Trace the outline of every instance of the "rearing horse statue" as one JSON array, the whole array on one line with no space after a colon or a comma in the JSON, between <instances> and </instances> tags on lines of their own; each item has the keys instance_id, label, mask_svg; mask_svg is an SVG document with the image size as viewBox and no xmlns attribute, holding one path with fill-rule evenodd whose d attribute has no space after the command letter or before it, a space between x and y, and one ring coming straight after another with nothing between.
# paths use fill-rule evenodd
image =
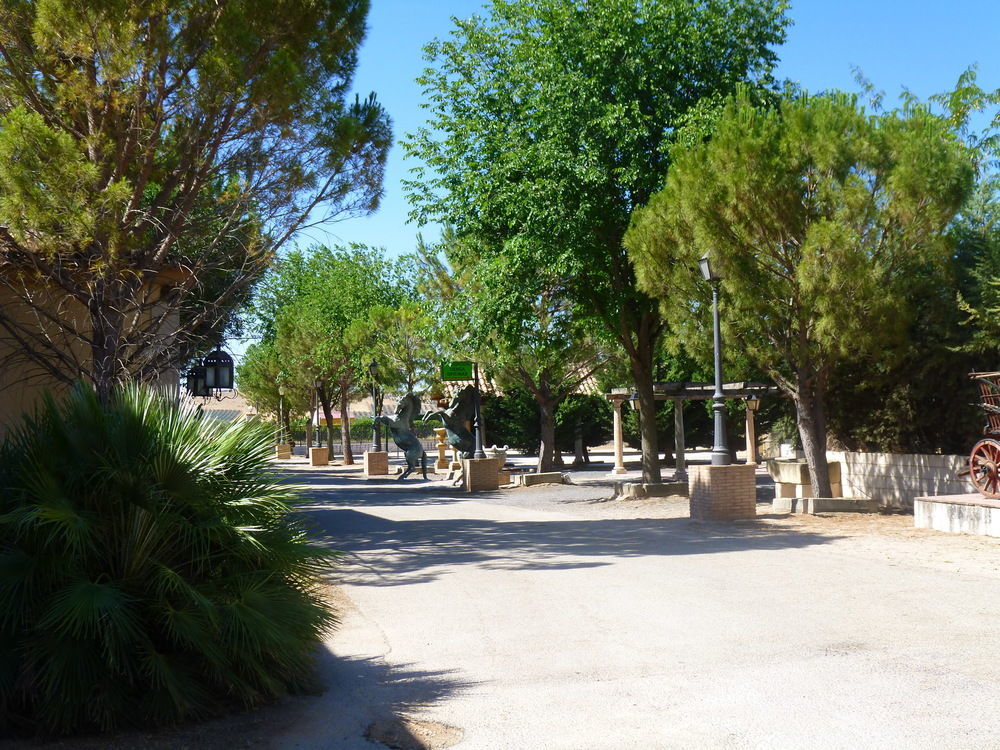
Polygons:
<instances>
[{"instance_id":1,"label":"rearing horse statue","mask_svg":"<svg viewBox=\"0 0 1000 750\"><path fill-rule=\"evenodd\" d=\"M462 389L452 400L447 409L428 412L423 416L423 421L433 418L440 419L446 431L449 444L457 451L462 458L468 459L473 458L475 443L474 436L467 426L474 418L476 392L474 387L470 385Z\"/></svg>"},{"instance_id":2,"label":"rearing horse statue","mask_svg":"<svg viewBox=\"0 0 1000 750\"><path fill-rule=\"evenodd\" d=\"M427 465L426 454L419 440L413 432L413 421L420 413L420 399L410 391L400 401L397 407L395 417L381 416L376 417L374 421L375 425L383 424L387 425L395 443L404 453L407 463L407 468L398 478L398 480L406 479L419 464L422 468L423 478L427 479Z\"/></svg>"}]
</instances>

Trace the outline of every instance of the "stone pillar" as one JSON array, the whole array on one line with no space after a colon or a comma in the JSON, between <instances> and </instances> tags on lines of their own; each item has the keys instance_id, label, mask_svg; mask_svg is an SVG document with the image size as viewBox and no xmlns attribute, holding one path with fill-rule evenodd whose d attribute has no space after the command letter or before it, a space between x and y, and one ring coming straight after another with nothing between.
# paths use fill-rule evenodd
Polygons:
<instances>
[{"instance_id":1,"label":"stone pillar","mask_svg":"<svg viewBox=\"0 0 1000 750\"><path fill-rule=\"evenodd\" d=\"M285 460L291 459L292 455L292 450L290 445L286 443L276 445L276 459Z\"/></svg>"},{"instance_id":2,"label":"stone pillar","mask_svg":"<svg viewBox=\"0 0 1000 750\"><path fill-rule=\"evenodd\" d=\"M689 498L690 516L692 520L706 521L748 519L756 517L756 493L755 482L756 466L752 464L732 464L728 465L696 465L691 467L689 483Z\"/></svg>"},{"instance_id":3,"label":"stone pillar","mask_svg":"<svg viewBox=\"0 0 1000 750\"><path fill-rule=\"evenodd\" d=\"M364 471L367 476L371 476L388 475L389 472L388 451L364 451Z\"/></svg>"},{"instance_id":4,"label":"stone pillar","mask_svg":"<svg viewBox=\"0 0 1000 750\"><path fill-rule=\"evenodd\" d=\"M627 470L624 465L623 456L624 451L623 446L623 435L622 416L621 412L623 401L619 399L613 399L612 404L614 413L613 424L615 455L615 465L612 471L613 474L625 474Z\"/></svg>"},{"instance_id":5,"label":"stone pillar","mask_svg":"<svg viewBox=\"0 0 1000 750\"><path fill-rule=\"evenodd\" d=\"M313 466L323 466L329 464L329 447L313 447L309 449L310 464Z\"/></svg>"},{"instance_id":6,"label":"stone pillar","mask_svg":"<svg viewBox=\"0 0 1000 750\"><path fill-rule=\"evenodd\" d=\"M438 456L434 466L435 472L448 471L450 466L450 462L447 455L449 445L446 440L447 432L445 428L435 428L434 431L438 440L436 447L438 452Z\"/></svg>"},{"instance_id":7,"label":"stone pillar","mask_svg":"<svg viewBox=\"0 0 1000 750\"><path fill-rule=\"evenodd\" d=\"M755 428L755 412L747 407L746 412L746 441L747 463L755 465L759 463L759 456L758 452Z\"/></svg>"},{"instance_id":8,"label":"stone pillar","mask_svg":"<svg viewBox=\"0 0 1000 750\"><path fill-rule=\"evenodd\" d=\"M685 451L685 436L683 416L683 411L684 399L674 399L675 443L675 469L673 482L688 482L688 476L686 468Z\"/></svg>"}]
</instances>

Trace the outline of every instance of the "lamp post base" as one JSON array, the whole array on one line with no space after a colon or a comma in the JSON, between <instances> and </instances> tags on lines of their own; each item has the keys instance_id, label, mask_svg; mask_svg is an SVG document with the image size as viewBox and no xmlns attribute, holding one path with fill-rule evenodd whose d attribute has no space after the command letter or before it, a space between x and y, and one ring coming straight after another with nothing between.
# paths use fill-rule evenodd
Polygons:
<instances>
[{"instance_id":1,"label":"lamp post base","mask_svg":"<svg viewBox=\"0 0 1000 750\"><path fill-rule=\"evenodd\" d=\"M714 466L727 466L732 463L730 454L728 449L718 450L720 449L713 449L710 463Z\"/></svg>"}]
</instances>

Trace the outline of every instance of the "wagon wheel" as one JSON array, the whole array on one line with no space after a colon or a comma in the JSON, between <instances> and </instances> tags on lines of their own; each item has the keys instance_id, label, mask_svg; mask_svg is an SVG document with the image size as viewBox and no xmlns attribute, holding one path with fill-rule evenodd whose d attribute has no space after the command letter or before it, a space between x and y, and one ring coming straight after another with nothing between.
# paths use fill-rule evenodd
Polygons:
<instances>
[{"instance_id":1,"label":"wagon wheel","mask_svg":"<svg viewBox=\"0 0 1000 750\"><path fill-rule=\"evenodd\" d=\"M977 490L986 497L995 498L1000 497L1000 442L993 439L982 439L972 449L969 460L970 478Z\"/></svg>"}]
</instances>

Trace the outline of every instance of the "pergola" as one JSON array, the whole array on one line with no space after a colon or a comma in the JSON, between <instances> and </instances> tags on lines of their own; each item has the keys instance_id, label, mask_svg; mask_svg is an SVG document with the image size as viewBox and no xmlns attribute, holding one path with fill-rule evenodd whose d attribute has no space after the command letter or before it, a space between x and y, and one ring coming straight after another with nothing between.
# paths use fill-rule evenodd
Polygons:
<instances>
[{"instance_id":1,"label":"pergola","mask_svg":"<svg viewBox=\"0 0 1000 750\"><path fill-rule=\"evenodd\" d=\"M683 402L689 400L711 400L716 389L713 383L693 382L656 382L654 386L654 398L658 401L675 401L675 455L676 459L674 481L687 481L685 459L685 438L683 416ZM744 399L746 406L746 426L747 460L753 463L758 463L754 415L758 401L763 395L779 394L779 389L765 383L739 381L724 384L723 392L726 399ZM639 398L633 388L615 388L605 397L612 403L614 414L615 474L625 473L621 408L626 401L635 401Z\"/></svg>"}]
</instances>

